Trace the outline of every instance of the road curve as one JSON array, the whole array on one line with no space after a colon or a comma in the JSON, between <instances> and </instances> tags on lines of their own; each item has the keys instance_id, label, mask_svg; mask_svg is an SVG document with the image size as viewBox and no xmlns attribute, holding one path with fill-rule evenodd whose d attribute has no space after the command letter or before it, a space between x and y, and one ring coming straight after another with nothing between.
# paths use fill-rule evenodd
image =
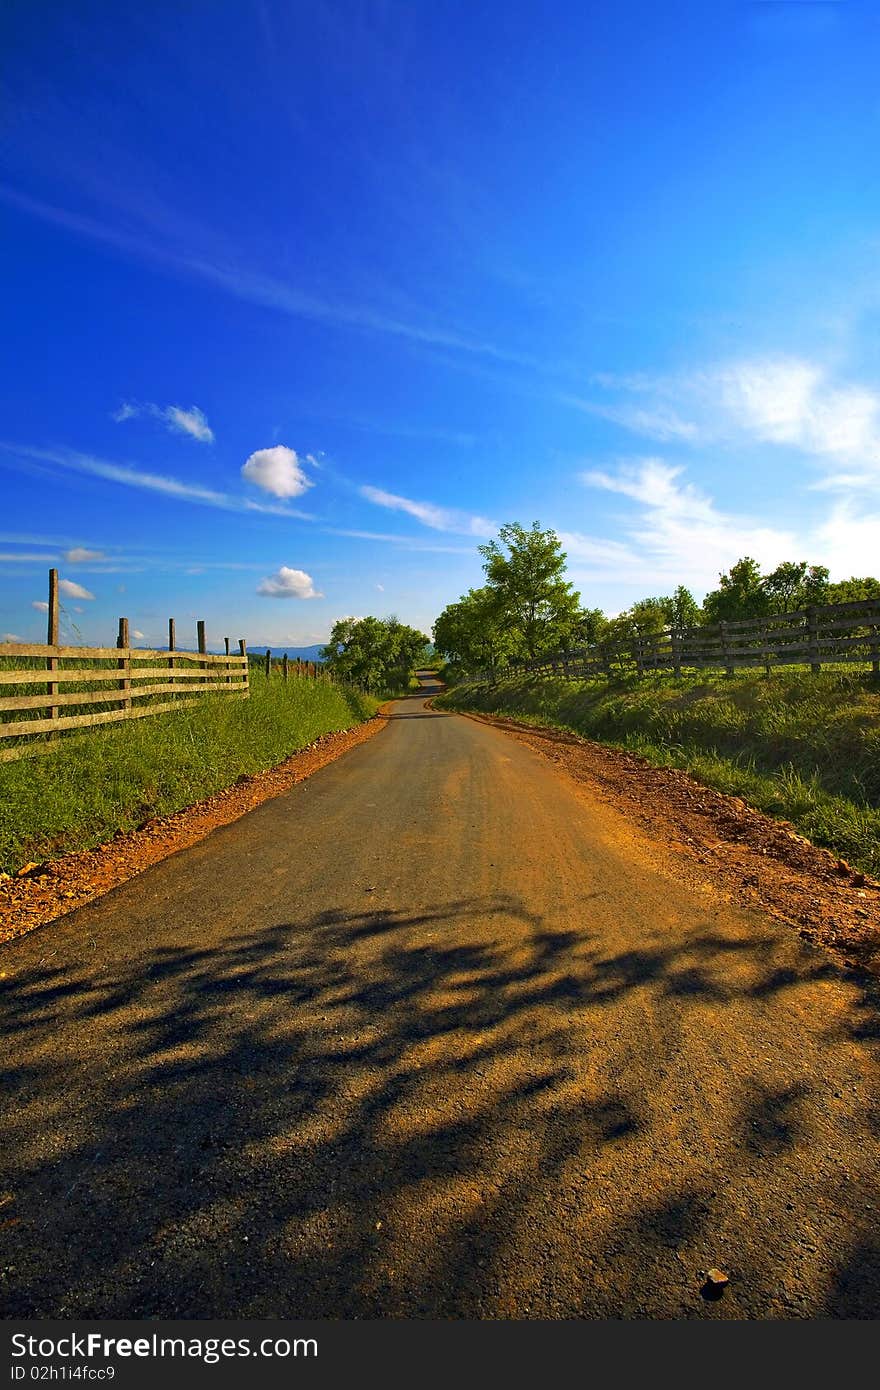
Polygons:
<instances>
[{"instance_id":1,"label":"road curve","mask_svg":"<svg viewBox=\"0 0 880 1390\"><path fill-rule=\"evenodd\" d=\"M286 793L94 903L0 950L0 1018L5 1040L0 1091L0 1303L5 1317L239 1317L716 1318L871 1317L880 1313L878 1019L859 987L782 926L734 910L655 863L634 829L510 735L464 717L429 711L417 694L396 704L388 729ZM701 1287L710 1266L731 1275L720 1299Z\"/></svg>"}]
</instances>

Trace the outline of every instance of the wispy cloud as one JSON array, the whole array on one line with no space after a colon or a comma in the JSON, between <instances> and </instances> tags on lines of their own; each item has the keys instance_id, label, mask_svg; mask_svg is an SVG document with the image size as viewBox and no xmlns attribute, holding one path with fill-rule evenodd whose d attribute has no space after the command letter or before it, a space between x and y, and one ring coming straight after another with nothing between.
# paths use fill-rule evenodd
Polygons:
<instances>
[{"instance_id":1,"label":"wispy cloud","mask_svg":"<svg viewBox=\"0 0 880 1390\"><path fill-rule=\"evenodd\" d=\"M161 407L154 403L140 403L124 402L113 415L113 419L119 423L135 418L146 416L160 420L172 432L186 435L202 443L212 443L215 437L203 411L194 405L186 409L176 405Z\"/></svg>"},{"instance_id":2,"label":"wispy cloud","mask_svg":"<svg viewBox=\"0 0 880 1390\"><path fill-rule=\"evenodd\" d=\"M257 588L257 593L263 596L282 599L313 599L323 597L315 588L312 578L303 570L281 566L276 573L265 578Z\"/></svg>"},{"instance_id":3,"label":"wispy cloud","mask_svg":"<svg viewBox=\"0 0 880 1390\"><path fill-rule=\"evenodd\" d=\"M766 525L753 516L724 511L700 489L687 481L683 469L658 458L641 458L620 466L615 471L590 470L580 475L584 486L620 495L634 505L635 511L618 518L623 539L613 540L565 531L559 533L578 580L640 587L643 594L669 591L682 582L701 595L716 585L719 574L744 555L752 555L766 571L784 560L792 559L827 565L833 577L840 578L876 570L876 539L880 531L880 513L868 514L848 500L840 500L821 521L784 529Z\"/></svg>"},{"instance_id":4,"label":"wispy cloud","mask_svg":"<svg viewBox=\"0 0 880 1390\"><path fill-rule=\"evenodd\" d=\"M312 520L307 514L282 505L255 502L250 499L241 499L224 492L164 475L67 449L46 449L0 442L0 449L13 456L97 477L122 485L156 493L179 500L236 512L247 511Z\"/></svg>"},{"instance_id":5,"label":"wispy cloud","mask_svg":"<svg viewBox=\"0 0 880 1390\"><path fill-rule=\"evenodd\" d=\"M426 502L417 501L368 485L360 487L360 494L374 504L390 510L399 511L412 516L429 528L440 531L454 532L481 537L493 536L498 529L495 523L485 518Z\"/></svg>"},{"instance_id":6,"label":"wispy cloud","mask_svg":"<svg viewBox=\"0 0 880 1390\"><path fill-rule=\"evenodd\" d=\"M0 552L0 563L36 563L52 565L56 559L56 555L28 552Z\"/></svg>"},{"instance_id":7,"label":"wispy cloud","mask_svg":"<svg viewBox=\"0 0 880 1390\"><path fill-rule=\"evenodd\" d=\"M566 397L570 403L658 441L678 440L697 445L769 445L797 451L811 459L817 471L814 486L842 491L880 488L880 392L862 383L838 379L823 365L806 359L790 357L745 358L667 376L597 376L592 380L599 389L617 396L613 401Z\"/></svg>"},{"instance_id":8,"label":"wispy cloud","mask_svg":"<svg viewBox=\"0 0 880 1390\"><path fill-rule=\"evenodd\" d=\"M41 600L35 600L31 602L32 608L41 613L47 613L49 609L49 605L47 601Z\"/></svg>"},{"instance_id":9,"label":"wispy cloud","mask_svg":"<svg viewBox=\"0 0 880 1390\"><path fill-rule=\"evenodd\" d=\"M722 512L708 496L683 479L684 470L656 458L642 458L620 467L615 473L593 469L580 475L585 486L616 493L637 504L636 515L622 517L620 524L625 539L611 541L570 532L561 533L562 542L580 572L592 578L644 585L646 589L670 589L683 582L702 593L715 584L718 573L746 554L771 567L799 551L794 532L765 526L751 517Z\"/></svg>"},{"instance_id":10,"label":"wispy cloud","mask_svg":"<svg viewBox=\"0 0 880 1390\"><path fill-rule=\"evenodd\" d=\"M97 562L105 559L105 553L100 550L81 547L75 547L64 551L64 558L68 563L77 564L85 564L91 562Z\"/></svg>"},{"instance_id":11,"label":"wispy cloud","mask_svg":"<svg viewBox=\"0 0 880 1390\"><path fill-rule=\"evenodd\" d=\"M473 554L473 546L461 546L443 545L422 540L418 538L391 533L378 533L366 530L345 528L321 527L322 533L342 537L386 544L406 550L424 553L461 554Z\"/></svg>"},{"instance_id":12,"label":"wispy cloud","mask_svg":"<svg viewBox=\"0 0 880 1390\"><path fill-rule=\"evenodd\" d=\"M433 322L426 311L408 318L365 304L330 296L322 297L263 271L211 255L209 234L201 236L203 251L179 251L170 236L163 241L163 228L145 228L144 233L130 232L29 196L6 183L0 183L0 199L39 219L108 246L123 254L164 267L173 272L207 281L236 297L296 317L402 338L417 344L443 348L470 355L485 357L520 367L535 368L542 365L530 354L503 347L465 331Z\"/></svg>"}]
</instances>

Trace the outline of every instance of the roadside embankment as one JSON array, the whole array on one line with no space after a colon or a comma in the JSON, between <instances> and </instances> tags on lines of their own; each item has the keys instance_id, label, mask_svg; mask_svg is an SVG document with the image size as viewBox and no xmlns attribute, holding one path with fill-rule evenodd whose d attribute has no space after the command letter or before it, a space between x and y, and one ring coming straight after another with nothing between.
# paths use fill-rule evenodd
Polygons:
<instances>
[{"instance_id":1,"label":"roadside embankment","mask_svg":"<svg viewBox=\"0 0 880 1390\"><path fill-rule=\"evenodd\" d=\"M209 697L194 706L145 719L117 724L65 742L42 754L0 765L0 872L15 875L24 865L94 848L118 832L128 832L153 819L167 817L232 787L236 782L274 768L321 737L356 727L375 714L379 701L325 680L267 678L252 670L250 699L238 700Z\"/></svg>"},{"instance_id":2,"label":"roadside embankment","mask_svg":"<svg viewBox=\"0 0 880 1390\"><path fill-rule=\"evenodd\" d=\"M830 673L774 672L770 678L750 672L736 677L658 677L618 681L566 681L562 677L522 676L487 684L461 684L437 699L438 707L514 717L519 721L566 731L638 754L652 765L679 768L704 785L732 795L792 825L815 844L825 846L862 871L880 876L880 688L862 673Z\"/></svg>"}]
</instances>

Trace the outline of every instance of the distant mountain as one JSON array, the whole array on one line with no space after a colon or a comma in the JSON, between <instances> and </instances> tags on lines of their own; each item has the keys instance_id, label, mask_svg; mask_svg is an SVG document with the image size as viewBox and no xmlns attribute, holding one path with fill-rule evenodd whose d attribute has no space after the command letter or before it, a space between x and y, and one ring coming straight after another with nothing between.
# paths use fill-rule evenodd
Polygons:
<instances>
[{"instance_id":1,"label":"distant mountain","mask_svg":"<svg viewBox=\"0 0 880 1390\"><path fill-rule=\"evenodd\" d=\"M298 647L287 646L271 647L272 658L281 659L286 654L290 660L320 661L320 652L325 644L321 643L310 646ZM265 645L252 647L248 645L248 653L253 656L264 655L267 649Z\"/></svg>"}]
</instances>

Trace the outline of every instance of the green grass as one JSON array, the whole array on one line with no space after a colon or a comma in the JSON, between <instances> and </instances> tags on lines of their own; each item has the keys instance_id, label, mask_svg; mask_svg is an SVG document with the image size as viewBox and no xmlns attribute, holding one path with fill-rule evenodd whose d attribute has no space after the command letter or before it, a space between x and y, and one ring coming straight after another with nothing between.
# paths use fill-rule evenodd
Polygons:
<instances>
[{"instance_id":1,"label":"green grass","mask_svg":"<svg viewBox=\"0 0 880 1390\"><path fill-rule=\"evenodd\" d=\"M24 863L95 846L119 830L131 829L153 816L169 814L231 785L238 778L272 767L322 734L349 728L374 715L380 701L329 682L294 678L285 683L276 674L269 680L251 668L251 696L247 701L211 695L189 708L97 729L87 735L66 740L52 751L0 765L0 871L13 872Z\"/></svg>"},{"instance_id":2,"label":"green grass","mask_svg":"<svg viewBox=\"0 0 880 1390\"><path fill-rule=\"evenodd\" d=\"M569 730L598 741L634 751L654 764L682 767L702 783L739 796L770 814L789 821L814 842L826 846L873 875L880 876L880 688L870 676L852 671L814 676L802 671L778 671L767 678L754 672L731 677L696 677L566 681L560 677L522 676L490 684L460 684L437 701L441 706L509 715L532 723Z\"/></svg>"}]
</instances>

